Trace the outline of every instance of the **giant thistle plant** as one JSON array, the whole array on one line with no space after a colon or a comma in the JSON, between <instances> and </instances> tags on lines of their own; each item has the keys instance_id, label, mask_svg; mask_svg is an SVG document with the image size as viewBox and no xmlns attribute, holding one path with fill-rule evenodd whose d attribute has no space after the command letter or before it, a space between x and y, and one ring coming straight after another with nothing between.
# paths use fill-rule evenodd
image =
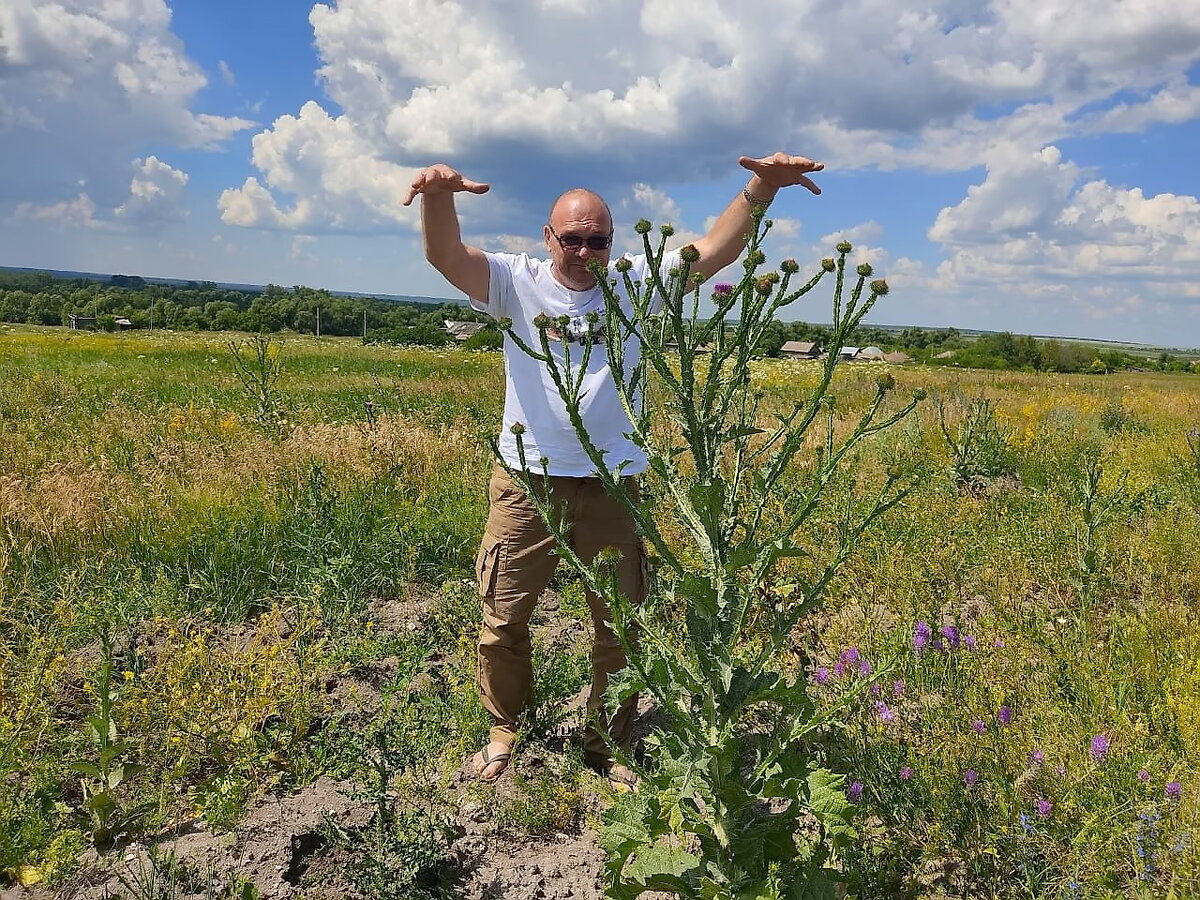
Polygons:
<instances>
[{"instance_id":1,"label":"giant thistle plant","mask_svg":"<svg viewBox=\"0 0 1200 900\"><path fill-rule=\"evenodd\" d=\"M815 522L827 488L858 443L905 417L920 397L894 407L884 401L895 380L885 373L850 436L835 439L831 386L839 348L888 287L864 264L847 273L848 242L802 284L794 260L767 272L761 245L770 227L759 210L745 254L741 282L711 291L712 315L701 315L702 279L690 273L699 251L685 246L678 268L661 273L668 225L653 248L648 221L637 224L650 265L646 283L633 282L627 259L614 264L630 302L623 306L605 269L595 269L606 300L604 350L551 343L557 323L544 315L535 320L539 347L527 344L502 321L508 339L545 365L604 487L631 512L653 562L650 596L636 605L618 587L616 550L602 552L588 565L573 552L567 526L539 485L548 461L525 459L521 425L514 425L521 466L506 466L515 482L536 502L564 557L587 585L609 603L614 631L628 655L628 667L611 682L606 702L611 709L637 691L652 697L660 723L648 738L645 764L616 753L641 776L641 791L620 800L607 814L603 842L608 853L608 896L621 899L659 890L688 898L831 898L839 848L852 834L842 777L824 767L817 737L828 721L808 696L806 674L786 652L796 625L813 609L860 534L906 493L894 473L846 520L821 560L788 577L799 586L783 600L762 589L788 558L804 556L799 539ZM759 415L763 396L752 384L753 351L777 315L830 275L834 279L832 341L817 383L785 414ZM632 441L646 452L654 491L636 497L625 486L622 461L607 459L588 434L581 414L581 387L592 352L605 352L630 422ZM587 324L598 330L602 317L593 313ZM675 427L654 427L668 416Z\"/></svg>"}]
</instances>

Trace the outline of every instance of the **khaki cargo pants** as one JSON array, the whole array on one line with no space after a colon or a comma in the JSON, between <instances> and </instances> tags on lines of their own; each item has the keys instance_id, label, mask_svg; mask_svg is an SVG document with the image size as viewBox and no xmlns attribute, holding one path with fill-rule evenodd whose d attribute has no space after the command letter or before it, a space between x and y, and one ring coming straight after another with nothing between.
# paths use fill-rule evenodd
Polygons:
<instances>
[{"instance_id":1,"label":"khaki cargo pants","mask_svg":"<svg viewBox=\"0 0 1200 900\"><path fill-rule=\"evenodd\" d=\"M489 514L477 561L477 573L482 602L483 626L478 648L478 680L482 703L493 721L489 739L510 745L515 741L518 720L531 701L533 681L529 622L536 602L549 583L559 558L553 553L555 542L529 498L514 484L501 466L495 465L489 484ZM623 594L639 603L645 598L644 549L627 509L607 494L598 478L549 476L550 499L562 509L571 528L572 547L582 560L590 563L601 548L614 546L622 553L617 575ZM588 707L590 714L599 712L609 675L625 667L626 658L610 627L607 604L589 591L587 597L593 626L592 681ZM629 745L637 697L627 699L607 724L615 743L626 749ZM584 735L584 749L590 763L602 765L611 760L610 750L590 724ZM534 476L539 494L546 489L545 476ZM629 475L626 483L637 497L636 479Z\"/></svg>"}]
</instances>

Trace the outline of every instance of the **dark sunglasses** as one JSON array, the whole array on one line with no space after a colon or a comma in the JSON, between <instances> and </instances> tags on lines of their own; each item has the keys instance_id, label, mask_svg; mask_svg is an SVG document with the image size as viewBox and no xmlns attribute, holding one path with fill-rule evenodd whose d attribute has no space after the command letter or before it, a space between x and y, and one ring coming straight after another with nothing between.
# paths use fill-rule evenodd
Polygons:
<instances>
[{"instance_id":1,"label":"dark sunglasses","mask_svg":"<svg viewBox=\"0 0 1200 900\"><path fill-rule=\"evenodd\" d=\"M553 227L548 224L551 233L563 249L570 250L577 250L585 244L591 251L602 251L607 249L611 246L613 239L612 233L605 235L590 235L585 238L578 235L570 234L561 238L555 231Z\"/></svg>"}]
</instances>

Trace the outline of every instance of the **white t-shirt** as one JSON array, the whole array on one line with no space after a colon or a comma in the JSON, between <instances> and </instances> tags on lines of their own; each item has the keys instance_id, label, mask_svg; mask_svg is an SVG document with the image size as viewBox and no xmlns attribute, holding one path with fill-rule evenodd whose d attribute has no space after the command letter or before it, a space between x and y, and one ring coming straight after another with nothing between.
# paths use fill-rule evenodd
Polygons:
<instances>
[{"instance_id":1,"label":"white t-shirt","mask_svg":"<svg viewBox=\"0 0 1200 900\"><path fill-rule=\"evenodd\" d=\"M540 336L533 320L542 312L553 319L566 315L571 321L566 330L573 372L577 377L586 341L597 339L594 332L604 328L605 318L604 295L599 285L587 291L573 291L554 279L551 261L511 254L487 253L490 271L488 303L471 300L472 307L497 319L511 318L513 332L534 350L540 350ZM526 426L522 437L527 465L535 472L541 472L540 458L546 456L550 475L584 477L595 475L595 467L582 448L557 389L544 364L535 360L506 338L504 346L506 394L499 449L507 464L520 468L516 438L510 427L516 422ZM605 465L612 471L625 462L624 474L644 472L647 462L644 453L626 437L632 426L619 399L602 337L593 345L584 379L580 410L590 440L605 453ZM648 266L646 256L627 256L633 266L628 274L636 286L647 278ZM549 329L550 348L561 368L565 363L563 338L555 324ZM625 371L631 373L641 357L637 339L628 339L625 351ZM630 315L633 306L624 289L624 280L609 263L609 274L616 279L616 291L623 309ZM665 282L667 272L680 263L678 251L664 254L661 270ZM599 314L599 322L591 327L584 318L589 311Z\"/></svg>"}]
</instances>

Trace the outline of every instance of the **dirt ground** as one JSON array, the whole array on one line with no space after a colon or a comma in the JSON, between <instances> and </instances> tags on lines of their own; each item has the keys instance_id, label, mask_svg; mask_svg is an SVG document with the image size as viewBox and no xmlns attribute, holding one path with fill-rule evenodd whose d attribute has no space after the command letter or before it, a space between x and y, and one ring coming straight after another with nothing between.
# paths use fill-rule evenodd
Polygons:
<instances>
[{"instance_id":1,"label":"dirt ground","mask_svg":"<svg viewBox=\"0 0 1200 900\"><path fill-rule=\"evenodd\" d=\"M322 777L292 795L259 797L248 809L244 818L231 832L213 833L199 821L181 824L170 832L142 839L102 859L91 850L82 860L81 873L57 892L15 885L0 892L0 900L205 900L251 882L261 900L351 898L360 896L346 879L347 855L326 840L331 825L343 829L361 828L371 820L372 809L359 785ZM503 897L509 900L584 900L603 897L601 876L604 856L590 827L581 825L571 832L534 836L505 833L493 813L514 790L514 778L543 774L554 751L531 746L496 783L481 790L465 767L453 778L446 801L454 836L450 849L453 896L468 900ZM398 668L396 659L380 659L351 677L334 678L324 687L342 716L341 727L366 722L379 710L385 687L393 682ZM558 597L548 593L533 624L544 640L565 645L588 641L583 623L560 616ZM429 597L375 604L370 614L382 627L398 631L414 630L429 607ZM582 719L587 689L567 703L565 728L577 727ZM164 864L188 875L172 883L154 874L163 871ZM583 798L594 809L605 802L597 795ZM427 665L434 669L442 661L431 657Z\"/></svg>"}]
</instances>

